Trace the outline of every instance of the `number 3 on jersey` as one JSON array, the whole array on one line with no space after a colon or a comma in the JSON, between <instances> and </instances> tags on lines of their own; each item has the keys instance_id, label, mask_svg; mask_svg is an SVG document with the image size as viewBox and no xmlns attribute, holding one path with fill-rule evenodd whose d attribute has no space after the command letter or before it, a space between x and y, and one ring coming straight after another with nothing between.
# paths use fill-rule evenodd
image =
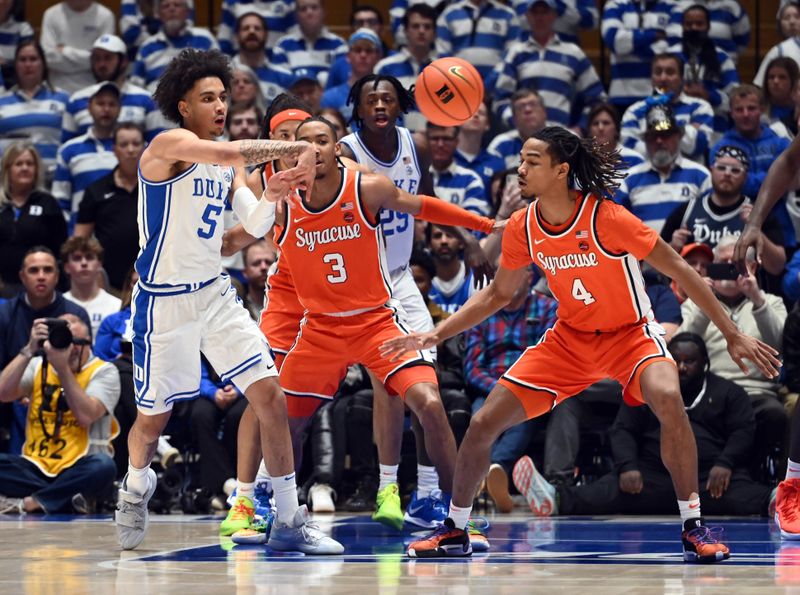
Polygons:
<instances>
[{"instance_id":1,"label":"number 3 on jersey","mask_svg":"<svg viewBox=\"0 0 800 595\"><path fill-rule=\"evenodd\" d=\"M327 281L333 284L344 283L347 279L347 273L342 255L338 253L329 253L324 255L323 260L324 263L331 265L332 273L326 276Z\"/></svg>"},{"instance_id":2,"label":"number 3 on jersey","mask_svg":"<svg viewBox=\"0 0 800 595\"><path fill-rule=\"evenodd\" d=\"M585 287L582 282L580 278L576 278L573 283L572 290L572 297L577 300L581 301L588 306L596 301L592 295Z\"/></svg>"}]
</instances>

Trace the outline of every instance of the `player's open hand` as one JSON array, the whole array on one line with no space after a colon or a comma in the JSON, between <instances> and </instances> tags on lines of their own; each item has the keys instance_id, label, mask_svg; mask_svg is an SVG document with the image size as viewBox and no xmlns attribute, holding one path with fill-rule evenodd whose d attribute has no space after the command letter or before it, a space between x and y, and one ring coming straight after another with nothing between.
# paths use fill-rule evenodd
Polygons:
<instances>
[{"instance_id":1,"label":"player's open hand","mask_svg":"<svg viewBox=\"0 0 800 595\"><path fill-rule=\"evenodd\" d=\"M417 351L434 347L438 342L438 338L435 331L423 333L413 332L409 334L385 341L379 348L381 356L385 358L390 358L390 361L397 361L405 353L411 351Z\"/></svg>"},{"instance_id":2,"label":"player's open hand","mask_svg":"<svg viewBox=\"0 0 800 595\"><path fill-rule=\"evenodd\" d=\"M476 241L465 244L464 253L464 260L465 264L472 273L475 280L475 285L479 290L489 283L494 276L495 270L479 243Z\"/></svg>"},{"instance_id":3,"label":"player's open hand","mask_svg":"<svg viewBox=\"0 0 800 595\"><path fill-rule=\"evenodd\" d=\"M728 340L727 348L731 358L745 374L749 374L749 367L744 363L744 359L750 360L768 378L774 379L778 377L780 368L782 364L778 358L778 352L774 348L755 338L739 332L734 338Z\"/></svg>"},{"instance_id":4,"label":"player's open hand","mask_svg":"<svg viewBox=\"0 0 800 595\"><path fill-rule=\"evenodd\" d=\"M297 199L292 182L297 179L296 174L292 169L278 172L271 176L263 193L262 198L270 202L276 203L276 209L278 213L283 213L285 204Z\"/></svg>"}]
</instances>

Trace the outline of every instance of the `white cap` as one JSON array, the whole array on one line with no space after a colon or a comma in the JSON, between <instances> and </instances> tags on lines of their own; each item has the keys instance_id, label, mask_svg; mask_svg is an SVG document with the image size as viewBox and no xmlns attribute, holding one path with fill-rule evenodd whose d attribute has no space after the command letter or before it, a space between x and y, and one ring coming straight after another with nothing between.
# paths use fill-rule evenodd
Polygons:
<instances>
[{"instance_id":1,"label":"white cap","mask_svg":"<svg viewBox=\"0 0 800 595\"><path fill-rule=\"evenodd\" d=\"M127 47L122 39L114 35L104 34L96 39L92 46L92 49L102 49L114 53L127 54Z\"/></svg>"}]
</instances>

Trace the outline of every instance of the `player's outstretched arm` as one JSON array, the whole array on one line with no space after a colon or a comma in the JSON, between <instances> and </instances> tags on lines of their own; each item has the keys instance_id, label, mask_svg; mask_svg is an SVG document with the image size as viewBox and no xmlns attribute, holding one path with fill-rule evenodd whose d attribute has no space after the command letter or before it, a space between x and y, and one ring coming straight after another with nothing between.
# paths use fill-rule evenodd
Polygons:
<instances>
[{"instance_id":1,"label":"player's outstretched arm","mask_svg":"<svg viewBox=\"0 0 800 595\"><path fill-rule=\"evenodd\" d=\"M779 155L770 168L766 177L760 188L757 198L744 229L737 242L734 251L734 260L741 274L747 274L746 259L747 250L751 247L755 247L757 257L760 261L763 249L763 237L761 233L761 228L766 218L777 202L787 191L797 175L797 170L800 163L800 136L798 136L784 152Z\"/></svg>"},{"instance_id":2,"label":"player's outstretched arm","mask_svg":"<svg viewBox=\"0 0 800 595\"><path fill-rule=\"evenodd\" d=\"M742 333L725 312L708 286L698 273L665 242L659 238L654 248L645 260L662 273L675 280L685 291L688 296L709 318L720 330L726 339L728 351L733 360L746 375L750 371L743 360L747 359L754 363L767 378L776 378L781 364L777 358L778 352L773 348L757 339Z\"/></svg>"},{"instance_id":3,"label":"player's outstretched arm","mask_svg":"<svg viewBox=\"0 0 800 595\"><path fill-rule=\"evenodd\" d=\"M381 345L381 355L396 360L405 352L432 347L449 338L477 325L509 303L527 271L525 267L518 269L508 269L501 266L492 282L486 287L476 293L455 313L438 325L433 331L425 333L414 333L387 341Z\"/></svg>"}]
</instances>

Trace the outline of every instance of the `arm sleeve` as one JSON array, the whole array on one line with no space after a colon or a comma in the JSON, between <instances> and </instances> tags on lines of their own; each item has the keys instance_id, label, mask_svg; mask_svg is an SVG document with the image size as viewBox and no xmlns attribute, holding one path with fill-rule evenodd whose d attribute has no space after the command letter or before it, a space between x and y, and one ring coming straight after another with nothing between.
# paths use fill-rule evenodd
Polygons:
<instances>
[{"instance_id":1,"label":"arm sleeve","mask_svg":"<svg viewBox=\"0 0 800 595\"><path fill-rule=\"evenodd\" d=\"M714 464L730 469L745 466L752 457L752 452L755 430L755 418L751 400L744 389L733 383L727 383L728 393L725 400L726 404L724 424L727 437L724 447Z\"/></svg>"},{"instance_id":2,"label":"arm sleeve","mask_svg":"<svg viewBox=\"0 0 800 595\"><path fill-rule=\"evenodd\" d=\"M88 396L101 402L108 413L112 414L120 398L121 384L118 369L113 364L107 363L98 368L86 387L86 392Z\"/></svg>"},{"instance_id":3,"label":"arm sleeve","mask_svg":"<svg viewBox=\"0 0 800 595\"><path fill-rule=\"evenodd\" d=\"M519 210L512 215L505 228L503 235L500 261L500 265L505 268L512 269L519 269L532 263L527 240L527 214L529 208Z\"/></svg>"},{"instance_id":4,"label":"arm sleeve","mask_svg":"<svg viewBox=\"0 0 800 595\"><path fill-rule=\"evenodd\" d=\"M646 225L637 217L631 213L623 206L604 200L598 210L597 231L598 239L606 249L616 253L626 252L632 254L639 260L644 260L652 251L659 238L658 232Z\"/></svg>"}]
</instances>

